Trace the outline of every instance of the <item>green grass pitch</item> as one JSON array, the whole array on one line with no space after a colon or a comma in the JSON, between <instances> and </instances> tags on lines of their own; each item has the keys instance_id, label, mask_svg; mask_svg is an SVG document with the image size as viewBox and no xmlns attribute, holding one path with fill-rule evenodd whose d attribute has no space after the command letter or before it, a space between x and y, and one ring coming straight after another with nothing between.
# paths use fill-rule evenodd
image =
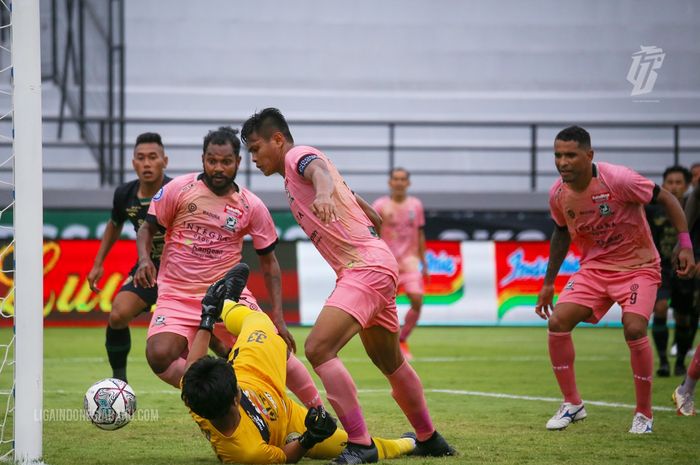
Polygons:
<instances>
[{"instance_id":1,"label":"green grass pitch","mask_svg":"<svg viewBox=\"0 0 700 465\"><path fill-rule=\"evenodd\" d=\"M557 408L560 395L548 361L545 328L417 328L411 340L416 369L422 379L435 425L460 452L460 457L433 459L405 458L389 462L396 464L458 464L481 463L506 464L700 464L700 417L678 417L671 409L670 394L681 378L654 379L654 405L668 409L655 411L654 434L641 437L627 434L633 411L624 405L593 405L593 400L613 404L634 404L634 395L628 351L620 329L580 329L574 332L579 388L587 404L588 419L561 432L546 432L544 424ZM102 431L85 421L59 417L59 409L82 409L84 391L94 382L111 374L104 350L104 329L47 329L45 333L44 460L49 465L100 464L210 464L219 463L182 403L178 391L166 385L150 372L144 356L145 329L132 329L133 348L129 360L129 380L137 395L141 416L122 429L114 432ZM341 354L357 385L371 434L393 437L411 429L390 395L388 383L371 364L356 338ZM309 329L298 328L293 331L300 348ZM494 397L499 394L527 397L531 399ZM301 463L323 463L305 460Z\"/></svg>"}]
</instances>

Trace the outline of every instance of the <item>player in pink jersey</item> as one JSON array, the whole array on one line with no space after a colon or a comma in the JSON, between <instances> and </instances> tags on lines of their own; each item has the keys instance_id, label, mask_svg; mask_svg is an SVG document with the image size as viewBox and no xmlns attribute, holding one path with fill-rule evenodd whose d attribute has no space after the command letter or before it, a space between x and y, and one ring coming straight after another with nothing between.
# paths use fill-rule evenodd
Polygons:
<instances>
[{"instance_id":1,"label":"player in pink jersey","mask_svg":"<svg viewBox=\"0 0 700 465\"><path fill-rule=\"evenodd\" d=\"M411 307L405 317L405 321L399 337L401 350L408 361L412 359L407 340L419 318L423 302L424 288L424 278L429 278L427 265L425 259L425 236L424 231L425 219L423 206L420 200L415 197L407 195L407 190L410 185L410 174L405 168L394 168L391 172L389 181L390 195L381 197L375 201L372 205L382 219L380 236L387 244L397 260L399 268L399 286L403 288L410 301Z\"/></svg>"},{"instance_id":2,"label":"player in pink jersey","mask_svg":"<svg viewBox=\"0 0 700 465\"><path fill-rule=\"evenodd\" d=\"M375 226L380 220L372 208L350 190L335 167L323 153L312 147L295 145L285 118L277 109L267 108L249 118L243 126L242 137L257 167L267 176L277 173L283 176L291 211L299 224L337 275L336 287L328 299L305 343L305 354L324 384L328 398L348 435L348 445L332 463L340 464L371 463L378 461L377 449L368 433L358 400L356 387L349 373L336 354L359 332L363 344L371 359L388 379L392 387L392 395L414 428L418 439L414 455L453 456L454 451L434 428L427 407L421 382L414 370L403 358L399 346L395 296L397 280L397 263L387 245L377 235Z\"/></svg>"},{"instance_id":3,"label":"player in pink jersey","mask_svg":"<svg viewBox=\"0 0 700 465\"><path fill-rule=\"evenodd\" d=\"M281 272L274 251L278 239L270 213L260 199L247 189L238 187L234 181L240 161L240 142L234 129L224 127L209 133L204 139L202 160L204 173L193 173L177 177L153 198L146 221L138 231L139 266L135 278L136 285L148 287L156 284L156 270L149 256L154 235L161 230L165 230L165 244L157 277L159 295L148 333L146 355L151 369L162 379L177 388L184 371L187 351L199 326L200 302L206 291L210 281L221 278L232 266L241 261L241 253L244 235L250 234L259 259L265 282L272 304L272 320L291 350L295 351L295 343L285 324L282 313L281 284ZM287 385L308 408L320 405L320 397L309 373L300 361L292 355L288 364ZM222 324L218 325L213 332L219 339L215 352L225 357L235 341ZM255 299L246 288L242 298L250 308L258 309Z\"/></svg>"},{"instance_id":4,"label":"player in pink jersey","mask_svg":"<svg viewBox=\"0 0 700 465\"><path fill-rule=\"evenodd\" d=\"M652 433L651 395L653 356L647 335L648 321L653 309L660 280L659 259L643 209L644 205L655 202L663 206L677 231L680 245L678 273L679 277L691 277L694 261L686 220L678 200L670 193L628 168L606 163L594 163L589 133L576 125L563 130L556 136L554 145L555 163L561 177L554 184L550 192L550 210L556 225L550 244L550 257L543 286L539 294L535 311L542 319L548 319L548 344L553 370L565 399L558 411L547 423L547 429L560 430L587 415L576 385L574 370L574 348L570 332L581 322L598 323L615 301L621 305L624 335L630 350L636 397L636 408L630 433ZM554 281L572 240L582 252L581 268L566 285L552 311Z\"/></svg>"}]
</instances>

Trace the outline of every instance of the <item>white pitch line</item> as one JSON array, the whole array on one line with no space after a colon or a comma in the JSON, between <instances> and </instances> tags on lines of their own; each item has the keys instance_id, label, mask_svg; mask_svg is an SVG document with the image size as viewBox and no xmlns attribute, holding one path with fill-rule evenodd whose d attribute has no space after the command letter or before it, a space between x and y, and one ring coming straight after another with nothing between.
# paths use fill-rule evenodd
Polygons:
<instances>
[{"instance_id":1,"label":"white pitch line","mask_svg":"<svg viewBox=\"0 0 700 465\"><path fill-rule=\"evenodd\" d=\"M561 403L563 399L548 397L528 396L489 392L461 390L441 389L425 389L426 393L458 395L459 396L482 397L543 402ZM635 405L630 404L618 403L604 401L586 400L584 404L604 407L624 409L634 409ZM164 390L136 391L137 395L147 395L180 394L180 390L174 389ZM358 389L358 394L390 394L390 390L386 389ZM50 394L75 395L82 395L82 393L74 391L59 390L54 390L44 392ZM653 406L652 409L658 411L670 412L675 411L675 408L660 406ZM326 393L321 390L320 393Z\"/></svg>"}]
</instances>

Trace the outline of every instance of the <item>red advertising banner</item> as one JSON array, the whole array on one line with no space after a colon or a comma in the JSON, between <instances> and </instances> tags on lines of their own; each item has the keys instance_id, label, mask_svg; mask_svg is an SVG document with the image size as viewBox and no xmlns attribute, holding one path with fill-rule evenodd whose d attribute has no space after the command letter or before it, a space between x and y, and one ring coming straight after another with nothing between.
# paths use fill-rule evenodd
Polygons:
<instances>
[{"instance_id":1,"label":"red advertising banner","mask_svg":"<svg viewBox=\"0 0 700 465\"><path fill-rule=\"evenodd\" d=\"M102 326L106 324L112 301L136 261L136 247L134 241L124 240L116 243L104 263L104 274L98 285L103 290L98 294L92 293L86 279L100 245L99 240L60 240L44 243L44 317L46 326ZM283 306L286 320L291 324L299 321L298 285L295 248L291 244L279 244L277 254L282 270L283 294ZM270 309L263 277L258 268L258 261L253 251L245 251L251 247L244 247L244 260L250 264L252 271L248 287L257 298L263 309ZM14 311L13 273L3 270L0 275L0 296L6 296L1 307L4 314L13 315ZM1 259L5 270L12 270L12 248ZM132 324L146 326L150 320L150 312L136 318ZM0 319L0 326L12 325L12 319Z\"/></svg>"},{"instance_id":2,"label":"red advertising banner","mask_svg":"<svg viewBox=\"0 0 700 465\"><path fill-rule=\"evenodd\" d=\"M538 294L543 284L549 257L549 242L495 242L496 264L496 282L498 305L498 320L502 319L505 314L514 307L525 306L534 308ZM555 282L555 292L558 293L565 286L569 279L580 267L581 255L573 244L561 267Z\"/></svg>"},{"instance_id":3,"label":"red advertising banner","mask_svg":"<svg viewBox=\"0 0 700 465\"><path fill-rule=\"evenodd\" d=\"M453 303L462 298L464 291L463 262L460 242L444 241L426 241L426 260L430 278L425 284L424 304L444 305ZM402 288L399 288L398 304L410 304Z\"/></svg>"}]
</instances>

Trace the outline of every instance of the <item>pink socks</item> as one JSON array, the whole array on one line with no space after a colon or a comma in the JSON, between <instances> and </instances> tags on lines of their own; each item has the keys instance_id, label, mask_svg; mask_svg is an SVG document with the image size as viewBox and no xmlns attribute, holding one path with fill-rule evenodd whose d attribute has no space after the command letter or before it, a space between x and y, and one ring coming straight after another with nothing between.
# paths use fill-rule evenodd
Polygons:
<instances>
[{"instance_id":1,"label":"pink socks","mask_svg":"<svg viewBox=\"0 0 700 465\"><path fill-rule=\"evenodd\" d=\"M315 371L321 379L325 388L328 401L334 409L343 427L348 434L348 440L356 444L371 445L371 439L367 429L357 397L357 390L354 382L349 373L342 363L339 358L335 357L314 368Z\"/></svg>"},{"instance_id":2,"label":"pink socks","mask_svg":"<svg viewBox=\"0 0 700 465\"><path fill-rule=\"evenodd\" d=\"M643 414L649 418L652 418L651 400L653 361L653 354L647 336L639 339L627 342L630 349L632 370L634 379L636 399L637 404L636 411Z\"/></svg>"},{"instance_id":3,"label":"pink socks","mask_svg":"<svg viewBox=\"0 0 700 465\"><path fill-rule=\"evenodd\" d=\"M400 333L400 341L405 342L416 325L420 314L412 309L410 309L407 313L405 317L405 321Z\"/></svg>"},{"instance_id":4,"label":"pink socks","mask_svg":"<svg viewBox=\"0 0 700 465\"><path fill-rule=\"evenodd\" d=\"M555 375L561 391L564 396L564 401L577 405L583 403L576 386L574 367L575 353L570 331L558 333L548 331L548 339L549 353L552 366Z\"/></svg>"},{"instance_id":5,"label":"pink socks","mask_svg":"<svg viewBox=\"0 0 700 465\"><path fill-rule=\"evenodd\" d=\"M164 372L157 374L158 377L167 383L178 389L180 388L180 381L184 374L185 370L186 363L186 359L179 357L173 362L171 364Z\"/></svg>"},{"instance_id":6,"label":"pink socks","mask_svg":"<svg viewBox=\"0 0 700 465\"><path fill-rule=\"evenodd\" d=\"M395 400L413 427L419 441L424 441L430 438L435 430L432 423L425 399L422 384L418 376L409 363L405 362L393 373L387 376L392 388L392 395Z\"/></svg>"},{"instance_id":7,"label":"pink socks","mask_svg":"<svg viewBox=\"0 0 700 465\"><path fill-rule=\"evenodd\" d=\"M323 404L313 380L303 363L292 353L287 360L287 378L286 382L287 386L304 405L308 408L322 406Z\"/></svg>"}]
</instances>

